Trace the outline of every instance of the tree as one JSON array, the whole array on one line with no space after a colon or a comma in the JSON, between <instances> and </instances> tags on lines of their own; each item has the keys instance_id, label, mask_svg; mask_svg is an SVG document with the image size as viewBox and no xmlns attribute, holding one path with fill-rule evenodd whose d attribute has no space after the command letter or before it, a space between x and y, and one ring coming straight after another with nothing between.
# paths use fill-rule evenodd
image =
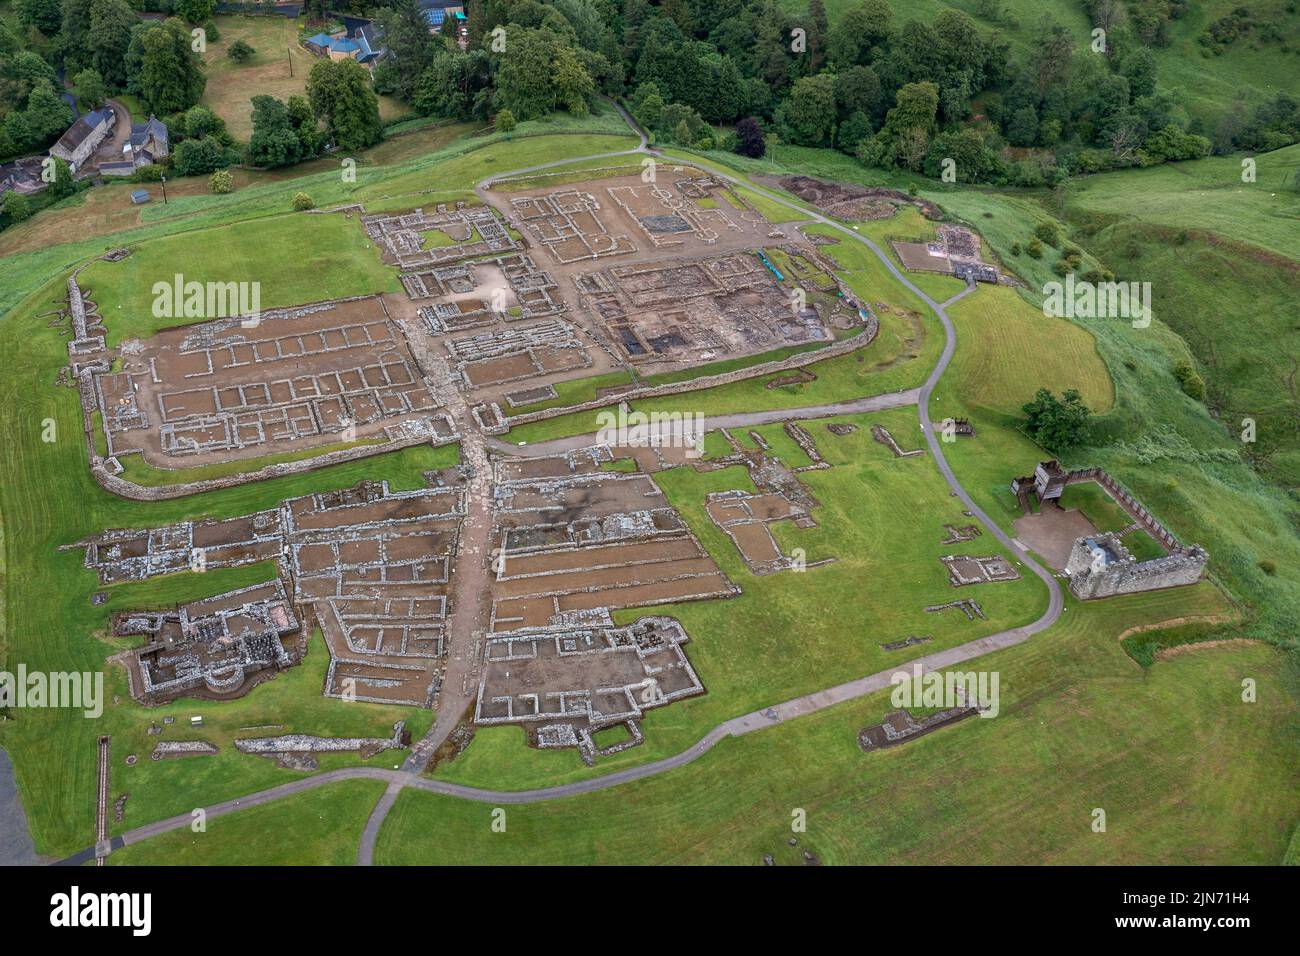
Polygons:
<instances>
[{"instance_id":1,"label":"tree","mask_svg":"<svg viewBox=\"0 0 1300 956\"><path fill-rule=\"evenodd\" d=\"M73 87L79 104L86 110L96 109L103 105L107 94L103 79L99 73L92 68L88 68L76 74L73 78Z\"/></svg>"},{"instance_id":2,"label":"tree","mask_svg":"<svg viewBox=\"0 0 1300 956\"><path fill-rule=\"evenodd\" d=\"M366 148L379 141L382 135L382 125L379 117L377 97L369 82L369 75L365 67L350 59L340 61L322 60L315 64L309 74L306 85L308 97L314 116L325 123L329 136L337 147L350 151Z\"/></svg>"},{"instance_id":3,"label":"tree","mask_svg":"<svg viewBox=\"0 0 1300 956\"><path fill-rule=\"evenodd\" d=\"M1154 54L1146 47L1140 46L1133 49L1124 59L1122 65L1122 73L1128 80L1132 97L1136 99L1154 94L1156 88L1157 66Z\"/></svg>"},{"instance_id":4,"label":"tree","mask_svg":"<svg viewBox=\"0 0 1300 956\"><path fill-rule=\"evenodd\" d=\"M864 140L868 139L875 133L870 118L864 112L858 111L853 113L840 123L836 136L836 145L839 150L850 155L856 155L858 147Z\"/></svg>"},{"instance_id":5,"label":"tree","mask_svg":"<svg viewBox=\"0 0 1300 956\"><path fill-rule=\"evenodd\" d=\"M764 133L761 123L756 117L751 116L741 119L736 126L737 142L735 152L740 155L755 158L763 157L766 146Z\"/></svg>"},{"instance_id":6,"label":"tree","mask_svg":"<svg viewBox=\"0 0 1300 956\"><path fill-rule=\"evenodd\" d=\"M62 6L60 0L16 0L15 8L19 21L23 26L35 29L51 38L57 34L63 21Z\"/></svg>"},{"instance_id":7,"label":"tree","mask_svg":"<svg viewBox=\"0 0 1300 956\"><path fill-rule=\"evenodd\" d=\"M447 117L462 120L486 117L490 109L492 93L492 77L489 56L485 51L477 50L466 53L458 50L441 50L421 76L411 103L421 115Z\"/></svg>"},{"instance_id":8,"label":"tree","mask_svg":"<svg viewBox=\"0 0 1300 956\"><path fill-rule=\"evenodd\" d=\"M863 113L874 122L881 118L880 109L882 101L882 92L880 80L874 70L865 66L852 66L835 75L834 84L836 102L841 118L857 113Z\"/></svg>"},{"instance_id":9,"label":"tree","mask_svg":"<svg viewBox=\"0 0 1300 956\"><path fill-rule=\"evenodd\" d=\"M16 223L24 221L32 215L31 203L28 196L15 192L11 192L5 197L4 206L4 211L12 223Z\"/></svg>"},{"instance_id":10,"label":"tree","mask_svg":"<svg viewBox=\"0 0 1300 956\"><path fill-rule=\"evenodd\" d=\"M1022 429L1037 443L1050 451L1062 451L1080 444L1087 440L1091 431L1091 412L1082 402L1080 393L1073 389L1065 390L1059 400L1047 388L1038 388L1034 400L1021 407L1027 417Z\"/></svg>"},{"instance_id":11,"label":"tree","mask_svg":"<svg viewBox=\"0 0 1300 956\"><path fill-rule=\"evenodd\" d=\"M199 25L212 18L216 7L216 0L174 0L173 12L190 25Z\"/></svg>"},{"instance_id":12,"label":"tree","mask_svg":"<svg viewBox=\"0 0 1300 956\"><path fill-rule=\"evenodd\" d=\"M384 41L392 54L382 62L382 82L385 89L402 102L411 102L423 73L430 67L441 48L445 49L442 43L429 32L429 24L415 0L394 0L391 8L381 13L380 18L384 31Z\"/></svg>"},{"instance_id":13,"label":"tree","mask_svg":"<svg viewBox=\"0 0 1300 956\"><path fill-rule=\"evenodd\" d=\"M47 188L49 196L56 201L72 195L76 190L71 169L68 163L60 158L54 157L52 161L54 170L54 179Z\"/></svg>"},{"instance_id":14,"label":"tree","mask_svg":"<svg viewBox=\"0 0 1300 956\"><path fill-rule=\"evenodd\" d=\"M31 141L37 144L43 144L64 132L73 123L73 113L70 107L64 102L47 82L41 81L30 93L23 116L25 126Z\"/></svg>"},{"instance_id":15,"label":"tree","mask_svg":"<svg viewBox=\"0 0 1300 956\"><path fill-rule=\"evenodd\" d=\"M209 179L209 185L210 189L213 194L230 194L233 190L233 175L227 170L218 170L211 175Z\"/></svg>"},{"instance_id":16,"label":"tree","mask_svg":"<svg viewBox=\"0 0 1300 956\"><path fill-rule=\"evenodd\" d=\"M255 49L241 38L237 38L229 47L227 51L227 56L232 60L242 65L250 60L255 53Z\"/></svg>"},{"instance_id":17,"label":"tree","mask_svg":"<svg viewBox=\"0 0 1300 956\"><path fill-rule=\"evenodd\" d=\"M146 28L140 39L140 60L138 82L141 97L147 109L154 114L163 115L184 111L197 103L202 94L206 84L199 57L192 49L190 35L181 22L173 18Z\"/></svg>"},{"instance_id":18,"label":"tree","mask_svg":"<svg viewBox=\"0 0 1300 956\"><path fill-rule=\"evenodd\" d=\"M1016 110L1011 116L1004 131L1008 142L1015 146L1026 147L1033 146L1039 135L1040 127L1037 113L1033 106L1027 105Z\"/></svg>"},{"instance_id":19,"label":"tree","mask_svg":"<svg viewBox=\"0 0 1300 956\"><path fill-rule=\"evenodd\" d=\"M553 34L533 29L514 28L510 31L506 53L496 55L497 69L496 79L498 104L503 108L508 108L520 120L535 119L553 111L556 103L556 92L552 77L552 65L555 58L557 44Z\"/></svg>"},{"instance_id":20,"label":"tree","mask_svg":"<svg viewBox=\"0 0 1300 956\"><path fill-rule=\"evenodd\" d=\"M229 165L225 149L215 138L209 137L196 140L186 140L177 145L172 152L173 167L179 176L207 175Z\"/></svg>"},{"instance_id":21,"label":"tree","mask_svg":"<svg viewBox=\"0 0 1300 956\"><path fill-rule=\"evenodd\" d=\"M821 71L826 59L826 45L828 40L829 26L827 14L823 0L810 0L807 33L807 45L808 57L807 74L814 75Z\"/></svg>"},{"instance_id":22,"label":"tree","mask_svg":"<svg viewBox=\"0 0 1300 956\"><path fill-rule=\"evenodd\" d=\"M77 71L90 64L88 52L89 48L91 5L92 0L62 0L62 24L60 31L65 62L65 68L71 71Z\"/></svg>"},{"instance_id":23,"label":"tree","mask_svg":"<svg viewBox=\"0 0 1300 956\"><path fill-rule=\"evenodd\" d=\"M193 106L186 112L178 131L185 137L191 139L200 139L211 136L222 142L227 140L226 127L224 121L207 107L199 106Z\"/></svg>"},{"instance_id":24,"label":"tree","mask_svg":"<svg viewBox=\"0 0 1300 956\"><path fill-rule=\"evenodd\" d=\"M935 128L939 98L938 88L933 82L908 83L897 91L894 108L887 113L885 125L873 140L873 146L858 155L866 161L874 160L873 164L892 166L899 165L911 170L919 170L929 148L930 138Z\"/></svg>"},{"instance_id":25,"label":"tree","mask_svg":"<svg viewBox=\"0 0 1300 956\"><path fill-rule=\"evenodd\" d=\"M125 0L92 0L90 8L90 31L87 40L87 48L90 54L89 65L99 72L107 87L114 90L122 88L127 82L126 55L131 42L133 28L138 22L138 16Z\"/></svg>"},{"instance_id":26,"label":"tree","mask_svg":"<svg viewBox=\"0 0 1300 956\"><path fill-rule=\"evenodd\" d=\"M296 211L305 211L314 208L314 202L309 194L300 191L295 194L292 200L292 208Z\"/></svg>"},{"instance_id":27,"label":"tree","mask_svg":"<svg viewBox=\"0 0 1300 956\"><path fill-rule=\"evenodd\" d=\"M320 152L322 143L315 116L306 97L296 94L290 96L287 102L287 111L290 122L299 140L301 157L305 159L315 156Z\"/></svg>"},{"instance_id":28,"label":"tree","mask_svg":"<svg viewBox=\"0 0 1300 956\"><path fill-rule=\"evenodd\" d=\"M513 114L509 109L503 109L497 113L495 120L495 125L497 130L502 133L509 139L510 135L517 126L517 122Z\"/></svg>"},{"instance_id":29,"label":"tree","mask_svg":"<svg viewBox=\"0 0 1300 956\"><path fill-rule=\"evenodd\" d=\"M828 44L828 57L833 68L842 69L854 65L866 65L871 59L873 49L884 44L890 36L890 21L892 13L887 0L867 0L858 6L847 10L830 33Z\"/></svg>"},{"instance_id":30,"label":"tree","mask_svg":"<svg viewBox=\"0 0 1300 956\"><path fill-rule=\"evenodd\" d=\"M576 115L585 115L589 112L588 100L595 92L594 82L572 48L560 47L556 54L552 67L552 79L557 99L569 113Z\"/></svg>"},{"instance_id":31,"label":"tree","mask_svg":"<svg viewBox=\"0 0 1300 956\"><path fill-rule=\"evenodd\" d=\"M833 76L824 74L813 77L803 77L796 81L788 97L778 110L778 118L784 138L797 145L816 147L832 145L837 115Z\"/></svg>"},{"instance_id":32,"label":"tree","mask_svg":"<svg viewBox=\"0 0 1300 956\"><path fill-rule=\"evenodd\" d=\"M297 132L292 125L286 105L279 100L268 95L252 96L252 133L249 144L249 160L253 165L269 168L291 165L299 161L302 154L302 145Z\"/></svg>"}]
</instances>

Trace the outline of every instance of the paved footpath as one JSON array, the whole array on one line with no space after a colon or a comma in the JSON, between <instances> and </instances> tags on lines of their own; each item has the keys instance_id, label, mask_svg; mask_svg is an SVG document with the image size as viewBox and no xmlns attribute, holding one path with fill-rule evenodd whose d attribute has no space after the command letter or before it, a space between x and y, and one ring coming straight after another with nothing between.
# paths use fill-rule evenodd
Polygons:
<instances>
[{"instance_id":1,"label":"paved footpath","mask_svg":"<svg viewBox=\"0 0 1300 956\"><path fill-rule=\"evenodd\" d=\"M724 416L711 420L711 427L736 427L917 405L921 427L936 465L951 489L975 518L1049 589L1049 607L1037 621L916 659L900 662L899 666L731 719L713 728L692 746L670 757L592 778L546 788L517 791L481 789L421 777L410 771L363 767L344 768L300 779L205 809L210 819L347 779L375 779L390 784L367 820L358 852L358 864L370 866L382 823L403 787L492 804L520 804L554 800L599 791L669 771L693 762L726 738L740 736L888 689L893 675L919 665L924 672L953 666L1021 643L1055 623L1063 610L1063 595L1058 581L1000 528L959 483L943 453L942 446L930 424L929 400L956 349L956 330L944 308L971 293L972 285L940 305L912 283L878 245L854 230L754 184L710 167L712 175L757 192L768 200L797 211L867 246L902 285L922 300L938 317L945 331L945 345L939 360L921 389L821 406ZM493 175L474 187L478 194L493 180L587 160L635 154L660 155L648 147L645 135L621 106L617 107L626 121L641 137L640 145L632 150L559 161ZM188 813L129 831L113 841L113 850L191 825ZM493 445L518 454L554 454L591 443L588 435L520 448L501 441ZM64 862L85 859L86 850Z\"/></svg>"}]
</instances>

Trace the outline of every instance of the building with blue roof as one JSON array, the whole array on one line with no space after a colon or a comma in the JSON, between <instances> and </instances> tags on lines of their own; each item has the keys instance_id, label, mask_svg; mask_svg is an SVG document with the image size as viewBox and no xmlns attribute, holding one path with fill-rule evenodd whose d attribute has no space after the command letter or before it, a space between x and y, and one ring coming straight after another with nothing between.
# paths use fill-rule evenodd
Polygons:
<instances>
[{"instance_id":1,"label":"building with blue roof","mask_svg":"<svg viewBox=\"0 0 1300 956\"><path fill-rule=\"evenodd\" d=\"M380 29L371 20L353 17L344 17L345 29L340 35L332 35L321 32L304 40L303 44L310 51L320 56L328 56L331 60L352 59L369 66L381 59L388 53L382 41Z\"/></svg>"}]
</instances>

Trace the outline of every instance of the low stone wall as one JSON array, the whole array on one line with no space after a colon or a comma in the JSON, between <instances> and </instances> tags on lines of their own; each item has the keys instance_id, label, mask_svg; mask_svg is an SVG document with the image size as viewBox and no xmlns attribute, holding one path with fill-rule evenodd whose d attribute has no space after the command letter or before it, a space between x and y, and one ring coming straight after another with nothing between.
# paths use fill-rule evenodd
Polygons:
<instances>
[{"instance_id":1,"label":"low stone wall","mask_svg":"<svg viewBox=\"0 0 1300 956\"><path fill-rule=\"evenodd\" d=\"M1177 537L1146 509L1144 505L1101 467L1090 467L1069 472L1065 477L1066 485L1086 481L1094 481L1103 487L1135 521L1167 550L1173 552L1185 550Z\"/></svg>"},{"instance_id":2,"label":"low stone wall","mask_svg":"<svg viewBox=\"0 0 1300 956\"><path fill-rule=\"evenodd\" d=\"M437 448L456 443L460 440L459 436L437 443L430 442L422 437L417 437L348 449L343 449L300 461L275 464L250 472L242 472L218 478L160 486L143 486L109 473L105 464L95 451L92 426L86 431L91 455L91 472L97 482L106 490L123 498L142 501L165 500L218 490L252 482L293 475L424 444Z\"/></svg>"},{"instance_id":3,"label":"low stone wall","mask_svg":"<svg viewBox=\"0 0 1300 956\"><path fill-rule=\"evenodd\" d=\"M765 375L797 368L850 353L871 344L879 333L879 322L874 316L859 334L821 349L797 354L786 359L768 362L727 372L669 384L632 388L612 396L578 404L507 417L506 421L510 427L537 422L570 414L601 409L621 402L683 393L711 388Z\"/></svg>"}]
</instances>

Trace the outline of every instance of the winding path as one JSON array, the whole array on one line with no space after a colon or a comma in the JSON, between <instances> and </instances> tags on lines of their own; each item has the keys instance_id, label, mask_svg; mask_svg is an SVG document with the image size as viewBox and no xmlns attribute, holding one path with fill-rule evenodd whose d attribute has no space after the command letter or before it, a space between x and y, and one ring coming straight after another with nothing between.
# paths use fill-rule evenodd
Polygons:
<instances>
[{"instance_id":1,"label":"winding path","mask_svg":"<svg viewBox=\"0 0 1300 956\"><path fill-rule=\"evenodd\" d=\"M344 768L293 781L205 808L210 819L347 779L372 779L389 784L365 824L358 852L358 864L371 865L381 825L403 787L492 804L522 804L558 799L594 792L669 771L693 762L722 741L800 717L889 688L891 676L904 666L918 666L924 671L947 668L1021 643L1055 623L1065 605L1061 587L1051 572L1041 566L983 510L957 480L930 423L929 402L957 347L956 329L944 308L972 292L973 285L940 304L914 285L877 244L852 229L763 188L710 166L712 175L758 193L766 199L793 210L868 247L896 279L934 311L945 331L945 344L939 360L920 389L827 405L718 417L713 423L720 427L741 427L773 421L837 415L917 404L921 427L936 465L951 490L992 535L1047 586L1049 597L1048 608L1036 621L909 661L898 666L730 719L718 725L685 750L668 757L604 775L545 788L516 791L482 789L420 777L411 760L400 770L365 767ZM639 154L662 155L649 147L646 135L620 104L614 104L641 141L634 149L549 162L487 177L474 187L478 195L494 180L595 159ZM131 830L112 840L112 850L190 825L192 818L188 813ZM587 435L520 447L495 440L492 445L517 454L546 455L581 446ZM61 862L76 863L94 856L91 849Z\"/></svg>"}]
</instances>

